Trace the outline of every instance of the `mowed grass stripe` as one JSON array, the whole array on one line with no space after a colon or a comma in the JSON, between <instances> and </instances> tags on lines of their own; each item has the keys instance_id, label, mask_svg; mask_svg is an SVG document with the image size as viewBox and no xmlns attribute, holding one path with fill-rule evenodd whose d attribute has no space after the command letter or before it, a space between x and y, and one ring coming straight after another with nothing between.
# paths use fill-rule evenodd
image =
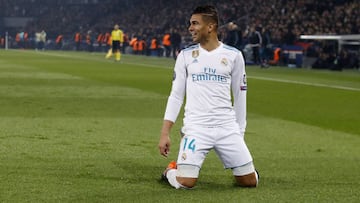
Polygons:
<instances>
[{"instance_id":1,"label":"mowed grass stripe","mask_svg":"<svg viewBox=\"0 0 360 203\"><path fill-rule=\"evenodd\" d=\"M75 75L58 72L45 72L45 69L40 69L29 67L29 69L17 69L14 65L11 70L2 71L0 85L1 108L0 109L0 115L7 117L11 116L36 117L83 117L90 116L109 117L153 117L159 115L164 105L165 96L155 93L131 87L121 86L90 80L88 78ZM147 107L144 111L138 112L139 107Z\"/></svg>"},{"instance_id":2,"label":"mowed grass stripe","mask_svg":"<svg viewBox=\"0 0 360 203\"><path fill-rule=\"evenodd\" d=\"M165 97L155 93L143 91L138 89L123 87L89 85L81 83L72 85L68 80L66 86L62 85L54 85L54 80L47 85L48 83L41 82L41 84L31 85L6 85L8 86L0 85L1 106L0 115L4 116L43 117L108 117L156 117L160 115L165 104ZM139 108L144 108L141 110L139 113Z\"/></svg>"},{"instance_id":3,"label":"mowed grass stripe","mask_svg":"<svg viewBox=\"0 0 360 203\"><path fill-rule=\"evenodd\" d=\"M163 99L167 98L163 95L150 92L143 91L138 89L126 87L112 86L103 86L75 85L70 84L66 85L46 85L42 86L34 85L36 86L14 85L0 85L0 95L3 95L3 97L47 97L49 98L54 97L59 98L66 97L95 98L127 98L150 99Z\"/></svg>"},{"instance_id":4,"label":"mowed grass stripe","mask_svg":"<svg viewBox=\"0 0 360 203\"><path fill-rule=\"evenodd\" d=\"M1 71L0 79L1 78L15 78L13 79L20 78L39 79L53 80L60 79L71 79L76 80L74 79L80 80L83 78L61 73L55 73L43 72L32 70L26 69L26 71L25 71L22 69L18 69L14 67L13 67L11 71Z\"/></svg>"}]
</instances>

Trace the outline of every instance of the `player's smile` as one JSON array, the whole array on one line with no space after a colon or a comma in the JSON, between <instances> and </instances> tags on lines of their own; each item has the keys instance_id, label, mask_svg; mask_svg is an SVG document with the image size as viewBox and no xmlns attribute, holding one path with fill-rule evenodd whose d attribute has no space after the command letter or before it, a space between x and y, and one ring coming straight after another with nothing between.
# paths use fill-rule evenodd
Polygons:
<instances>
[{"instance_id":1,"label":"player's smile","mask_svg":"<svg viewBox=\"0 0 360 203\"><path fill-rule=\"evenodd\" d=\"M191 36L194 42L195 41L196 43L197 39L197 33L192 25L191 27L190 25L189 29Z\"/></svg>"},{"instance_id":2,"label":"player's smile","mask_svg":"<svg viewBox=\"0 0 360 203\"><path fill-rule=\"evenodd\" d=\"M194 41L196 41L197 33L195 31L191 31L190 33L193 40Z\"/></svg>"}]
</instances>

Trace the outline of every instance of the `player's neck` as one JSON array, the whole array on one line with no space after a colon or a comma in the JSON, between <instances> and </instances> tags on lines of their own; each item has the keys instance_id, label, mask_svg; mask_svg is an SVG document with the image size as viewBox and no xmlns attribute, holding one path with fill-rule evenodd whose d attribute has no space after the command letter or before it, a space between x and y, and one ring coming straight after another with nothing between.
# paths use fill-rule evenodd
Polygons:
<instances>
[{"instance_id":1,"label":"player's neck","mask_svg":"<svg viewBox=\"0 0 360 203\"><path fill-rule=\"evenodd\" d=\"M203 42L200 42L200 46L204 49L210 52L210 51L214 50L220 46L220 41L216 38L212 39L210 39Z\"/></svg>"}]
</instances>

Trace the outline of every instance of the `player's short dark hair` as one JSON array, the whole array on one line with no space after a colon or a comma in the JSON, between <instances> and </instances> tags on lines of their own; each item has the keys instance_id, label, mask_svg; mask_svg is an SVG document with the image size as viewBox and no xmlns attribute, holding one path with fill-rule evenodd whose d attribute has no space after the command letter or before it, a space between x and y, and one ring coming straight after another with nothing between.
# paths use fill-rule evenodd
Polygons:
<instances>
[{"instance_id":1,"label":"player's short dark hair","mask_svg":"<svg viewBox=\"0 0 360 203\"><path fill-rule=\"evenodd\" d=\"M192 13L192 15L195 14L200 14L202 15L204 20L207 21L212 22L216 24L216 27L218 27L219 23L219 19L217 9L216 10L215 6L210 5L206 5L204 6L200 6L196 7Z\"/></svg>"}]
</instances>

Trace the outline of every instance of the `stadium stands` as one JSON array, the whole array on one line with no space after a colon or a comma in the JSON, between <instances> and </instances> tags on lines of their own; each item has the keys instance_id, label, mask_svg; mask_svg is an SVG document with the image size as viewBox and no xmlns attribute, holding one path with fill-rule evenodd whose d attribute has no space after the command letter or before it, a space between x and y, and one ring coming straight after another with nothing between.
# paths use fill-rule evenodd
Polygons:
<instances>
[{"instance_id":1,"label":"stadium stands","mask_svg":"<svg viewBox=\"0 0 360 203\"><path fill-rule=\"evenodd\" d=\"M187 22L191 11L200 2L189 0L127 0L121 1L99 0L0 0L2 10L0 18L0 37L7 31L13 40L18 32L25 31L29 33L31 40L37 31L46 30L48 38L51 43L61 33L64 37L64 45L71 43L75 32L81 32L85 34L89 29L96 33L109 32L114 24L118 23L128 36L137 36L147 41L155 36L160 39L167 30L177 29L183 38L183 46L187 45L190 41L187 29ZM267 45L263 49L263 53L271 52L263 55L263 59L271 60L273 50L284 45L291 45L305 46L306 52L316 58L322 54L332 55L337 48L316 40L301 40L300 35L315 35L334 34L339 35L360 34L360 2L356 0L325 0L321 1L305 0L271 0L267 1L257 0L252 1L238 0L229 0L219 1L212 0L203 2L215 4L219 10L220 16L220 25L226 25L231 22L235 23L240 34L241 42L240 49L246 50L247 38L246 31L248 27L256 26L262 33ZM359 57L358 51L359 47L345 46L354 58ZM225 39L228 32L227 27L223 26L220 38ZM22 20L26 21L25 26L20 26L15 23ZM251 54L244 54L250 60Z\"/></svg>"}]
</instances>

